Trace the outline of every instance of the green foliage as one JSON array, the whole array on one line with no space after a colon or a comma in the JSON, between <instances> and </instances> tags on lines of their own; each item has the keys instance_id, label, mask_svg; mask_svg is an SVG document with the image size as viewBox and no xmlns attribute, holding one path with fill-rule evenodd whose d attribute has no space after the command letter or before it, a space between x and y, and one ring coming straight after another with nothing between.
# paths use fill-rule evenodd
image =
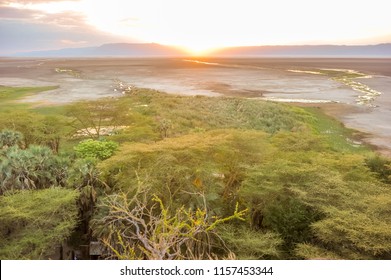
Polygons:
<instances>
[{"instance_id":1,"label":"green foliage","mask_svg":"<svg viewBox=\"0 0 391 280\"><path fill-rule=\"evenodd\" d=\"M69 172L69 175L67 179L67 184L80 192L77 202L79 213L80 222L79 227L80 231L84 234L88 234L90 232L89 225L91 219L93 215L98 197L103 195L107 191L109 191L107 184L101 180L100 181L99 175L100 173L96 166L96 160L89 158L84 159L79 159L74 162Z\"/></svg>"},{"instance_id":2,"label":"green foliage","mask_svg":"<svg viewBox=\"0 0 391 280\"><path fill-rule=\"evenodd\" d=\"M272 199L268 200L262 212L264 216L263 226L276 232L284 239L286 248L292 248L295 244L311 240L313 236L310 226L316 221L320 219L320 214L310 207L298 199L293 197L291 194L280 194Z\"/></svg>"},{"instance_id":3,"label":"green foliage","mask_svg":"<svg viewBox=\"0 0 391 280\"><path fill-rule=\"evenodd\" d=\"M57 87L50 86L46 87L14 87L0 86L0 112L7 110L10 106L19 108L24 106L22 105L24 104L16 104L16 102L15 101L21 98L26 96L44 91L56 89Z\"/></svg>"},{"instance_id":4,"label":"green foliage","mask_svg":"<svg viewBox=\"0 0 391 280\"><path fill-rule=\"evenodd\" d=\"M388 258L390 253L389 242L390 235L388 229L390 225L388 200L391 190L377 179L364 162L365 156L335 153L324 147L319 153L315 147L315 151L297 149L278 151L274 156L274 161L267 161L261 165L257 165L247 171L247 177L239 189L239 197L252 212L258 214L247 217L257 228L273 230L281 234L290 253L300 257L316 258L315 252L324 252L318 258L328 258L332 255L338 258L355 259L378 258ZM296 257L288 254L285 258ZM316 250L307 251L315 246ZM278 148L282 143L275 143ZM291 249L296 244L296 249Z\"/></svg>"},{"instance_id":5,"label":"green foliage","mask_svg":"<svg viewBox=\"0 0 391 280\"><path fill-rule=\"evenodd\" d=\"M91 138L98 139L105 134L101 132L105 128L115 129L118 125L126 125L129 118L129 113L125 103L112 99L100 99L100 100L85 102L78 102L68 105L66 109L66 115L73 119L72 126L81 133Z\"/></svg>"},{"instance_id":6,"label":"green foliage","mask_svg":"<svg viewBox=\"0 0 391 280\"><path fill-rule=\"evenodd\" d=\"M0 259L46 259L53 253L54 249L68 238L75 227L77 222L77 208L75 203L78 193L74 191L60 188L50 188L50 189L31 191L22 191L9 193L0 197Z\"/></svg>"},{"instance_id":7,"label":"green foliage","mask_svg":"<svg viewBox=\"0 0 391 280\"><path fill-rule=\"evenodd\" d=\"M11 112L4 112L0 113L0 128L7 129L12 129L18 131L22 133L24 137L24 143L27 148L31 144L39 144L39 140L36 133L40 130L41 122L43 118L41 115L27 111L23 110L14 110ZM12 114L12 118L9 118L10 114Z\"/></svg>"},{"instance_id":8,"label":"green foliage","mask_svg":"<svg viewBox=\"0 0 391 280\"><path fill-rule=\"evenodd\" d=\"M93 158L101 160L107 159L107 158L111 157L118 148L118 144L116 142L110 141L101 141L89 139L81 141L77 146L73 147L75 151L77 156L81 158Z\"/></svg>"},{"instance_id":9,"label":"green foliage","mask_svg":"<svg viewBox=\"0 0 391 280\"><path fill-rule=\"evenodd\" d=\"M19 132L11 130L5 129L4 129L0 131L0 149L6 149L13 146L22 144L21 143L23 138L23 135Z\"/></svg>"},{"instance_id":10,"label":"green foliage","mask_svg":"<svg viewBox=\"0 0 391 280\"><path fill-rule=\"evenodd\" d=\"M315 245L307 243L301 243L296 246L295 251L295 255L303 259L307 259L308 260L312 259L331 260L338 260L342 259L342 257L334 252L321 247L318 247Z\"/></svg>"},{"instance_id":11,"label":"green foliage","mask_svg":"<svg viewBox=\"0 0 391 280\"><path fill-rule=\"evenodd\" d=\"M157 93L153 93L153 98L144 103L149 107L141 107L145 115L152 113L158 116L158 120L164 119L171 120L172 124L172 130L177 134L195 127L209 129L234 128L262 130L271 133L283 130L292 130L300 127L304 124L302 117L306 114L299 110L294 111L288 106L255 100L251 100L236 98L214 98L198 96L197 97L167 96ZM132 96L133 100L140 97ZM134 110L141 110L137 106Z\"/></svg>"},{"instance_id":12,"label":"green foliage","mask_svg":"<svg viewBox=\"0 0 391 280\"><path fill-rule=\"evenodd\" d=\"M218 227L218 232L221 237L229 248L231 249L238 259L242 259L246 260L251 259L257 260L262 259L275 259L281 257L281 250L280 248L283 243L283 241L279 235L271 231L261 232L253 230L246 226L241 225L241 226L229 224Z\"/></svg>"},{"instance_id":13,"label":"green foliage","mask_svg":"<svg viewBox=\"0 0 391 280\"><path fill-rule=\"evenodd\" d=\"M327 149L327 143L324 138L320 137L321 136L314 135L308 131L303 131L299 132L280 132L273 136L273 144L277 145L280 150L285 151L321 151Z\"/></svg>"},{"instance_id":14,"label":"green foliage","mask_svg":"<svg viewBox=\"0 0 391 280\"><path fill-rule=\"evenodd\" d=\"M169 136L169 130L172 128L172 124L170 120L165 119L161 119L160 121L159 119L159 127L158 127L160 134L162 138L165 138Z\"/></svg>"},{"instance_id":15,"label":"green foliage","mask_svg":"<svg viewBox=\"0 0 391 280\"><path fill-rule=\"evenodd\" d=\"M65 117L53 115L47 115L42 118L39 129L36 133L37 143L42 144L40 145L45 145L52 149L52 152L59 153L60 149L60 142L62 141L71 134L72 130L69 125L68 121Z\"/></svg>"},{"instance_id":16,"label":"green foliage","mask_svg":"<svg viewBox=\"0 0 391 280\"><path fill-rule=\"evenodd\" d=\"M54 152L59 153L60 141L66 137L71 131L66 118L59 116L50 116L52 115L45 116L26 110L14 110L11 112L6 112L0 113L0 129L11 129L19 132L23 134L23 146L27 147L32 144L39 145L45 145L51 148ZM12 114L12 118L9 118L9 114Z\"/></svg>"},{"instance_id":17,"label":"green foliage","mask_svg":"<svg viewBox=\"0 0 391 280\"><path fill-rule=\"evenodd\" d=\"M166 95L153 90L137 89L119 99L106 99L69 105L65 110L68 117L60 116L63 112L50 109L12 110L12 117L0 107L0 124L2 144L0 170L2 192L7 196L16 189L48 188L53 185L69 186L80 192L77 202L80 224L84 224L83 233L88 232L89 222L95 210L95 232L106 244L116 258L156 258L142 241L162 242L186 232L191 236L176 258L222 258L232 251L238 258L265 259L279 258L330 259L391 259L391 215L390 160L367 153L368 149L358 141L359 135L314 108L301 108L269 102L239 98L215 98ZM129 223L129 213L150 223L148 238L136 236L130 241L128 234L134 233L134 224ZM244 222L229 221L223 224L214 223L241 211L234 207L238 204L247 209ZM191 235L198 222L214 234ZM88 140L76 143L79 136L99 139L103 133L108 141ZM144 189L142 203L137 204L134 199L140 192L140 185ZM75 151L78 158L61 156L64 150ZM20 131L24 136L23 142L16 140L19 136L10 130ZM206 250L205 243L211 245L212 250ZM170 252L158 258L166 258L174 251ZM12 232L7 238L18 238ZM47 145L51 150L35 145ZM103 204L96 208L98 199Z\"/></svg>"},{"instance_id":18,"label":"green foliage","mask_svg":"<svg viewBox=\"0 0 391 280\"><path fill-rule=\"evenodd\" d=\"M55 156L49 148L41 146L36 146L32 145L27 149L23 150L16 146L14 146L6 150L1 157L0 168L0 194L1 194L9 190L21 189L19 190L30 189L38 189L47 188L53 186L65 185L67 169L69 162L59 157Z\"/></svg>"},{"instance_id":19,"label":"green foliage","mask_svg":"<svg viewBox=\"0 0 391 280\"><path fill-rule=\"evenodd\" d=\"M307 122L312 128L314 133L318 135L327 141L329 148L334 151L342 153L359 153L368 152L368 147L360 140L361 136L359 132L346 128L342 123L337 120L326 115L322 110L318 108L307 107L303 109L312 115L312 118L307 118Z\"/></svg>"},{"instance_id":20,"label":"green foliage","mask_svg":"<svg viewBox=\"0 0 391 280\"><path fill-rule=\"evenodd\" d=\"M280 246L285 252L279 257L292 258L306 256L297 248L304 248L302 244L318 248L318 252L329 252L341 258L378 258L388 253L386 243L381 251L367 251L355 245L341 251L342 244L354 243L347 234L332 242L332 235L337 233L337 227L319 227L329 220L338 219L337 211L329 211L333 207L342 211L354 209L366 217L370 217L368 210L380 213L385 222L373 231L379 233L388 223L383 205L370 204L366 203L378 198L363 187L368 185L376 194L382 187L364 161L363 148L356 148L347 139L351 132L324 117L318 118L321 114L272 103L226 98L216 99L212 103L210 98L198 97L185 104L190 98L171 96L164 98L153 92L153 98L143 98L148 106L131 108L149 118L150 114L158 115L157 119L171 119L172 126L170 136L161 141L123 144L119 153L99 165L104 178L112 188L132 192L139 181L145 182L170 207L177 208L186 205L197 207L201 202L188 195L201 190L205 195L205 201L214 214L225 215L239 202L243 204L250 210L247 217L247 230L259 235L265 230L278 234L283 242ZM130 103L141 100L141 96L132 96ZM387 231L382 231L384 241L389 237ZM354 227L351 231L358 235L360 228ZM217 128L228 127L231 129L217 130ZM368 237L375 242L376 237ZM278 256L271 254L271 258Z\"/></svg>"},{"instance_id":21,"label":"green foliage","mask_svg":"<svg viewBox=\"0 0 391 280\"><path fill-rule=\"evenodd\" d=\"M365 164L369 167L372 172L376 173L379 178L383 181L387 183L391 183L391 160L388 158L383 157L378 155L371 155L365 159Z\"/></svg>"},{"instance_id":22,"label":"green foliage","mask_svg":"<svg viewBox=\"0 0 391 280\"><path fill-rule=\"evenodd\" d=\"M113 189L119 188L126 191L137 185L140 180L147 182L151 189L169 205L174 204L178 207L182 205L197 206L200 202L190 197L187 193L204 192L213 212L219 215L225 215L231 212L235 204L235 192L243 178L246 166L260 161L263 155L267 155L272 149L267 142L267 135L261 132L251 131L217 130L203 133L196 133L174 138L168 138L155 143L134 143L121 145L120 151L110 158L99 164L99 168L102 170L103 178ZM220 202L220 197L225 197L224 203Z\"/></svg>"},{"instance_id":23,"label":"green foliage","mask_svg":"<svg viewBox=\"0 0 391 280\"><path fill-rule=\"evenodd\" d=\"M329 207L327 210L327 218L320 221L312 225L318 239L327 244L331 245L333 249L345 258L350 258L354 257L360 259L378 258L382 259L390 257L391 248L390 237L391 239L390 218L379 218L379 213L374 214L362 212L355 209L341 209ZM371 206L374 208L379 208Z\"/></svg>"}]
</instances>

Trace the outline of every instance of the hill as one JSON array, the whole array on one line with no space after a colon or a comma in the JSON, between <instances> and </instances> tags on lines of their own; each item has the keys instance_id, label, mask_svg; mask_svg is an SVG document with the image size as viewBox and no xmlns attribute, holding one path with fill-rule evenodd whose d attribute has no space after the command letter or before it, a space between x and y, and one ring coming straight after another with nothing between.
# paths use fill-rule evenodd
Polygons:
<instances>
[{"instance_id":1,"label":"hill","mask_svg":"<svg viewBox=\"0 0 391 280\"><path fill-rule=\"evenodd\" d=\"M341 45L307 45L285 46L260 46L238 47L227 48L216 52L215 56L236 57L240 56L257 57L261 56L280 57L292 57L290 56L299 57L391 57L391 43L387 44L369 45L357 45L353 46Z\"/></svg>"},{"instance_id":2,"label":"hill","mask_svg":"<svg viewBox=\"0 0 391 280\"><path fill-rule=\"evenodd\" d=\"M208 54L208 56L221 57L391 57L391 43L374 45L357 45L353 46L341 45L307 45L285 46L255 46L233 47L220 49ZM152 43L131 43L116 43L114 44L105 44L100 46L79 48L69 48L54 50L37 51L20 53L15 54L15 56L24 57L178 57L189 56L189 54L179 48Z\"/></svg>"},{"instance_id":3,"label":"hill","mask_svg":"<svg viewBox=\"0 0 391 280\"><path fill-rule=\"evenodd\" d=\"M137 43L117 43L113 44L106 44L95 47L73 48L67 48L56 50L35 51L31 52L17 53L16 56L29 57L114 57L159 57L163 57L184 56L185 53L174 47L166 46L153 43L145 43L141 44Z\"/></svg>"}]
</instances>

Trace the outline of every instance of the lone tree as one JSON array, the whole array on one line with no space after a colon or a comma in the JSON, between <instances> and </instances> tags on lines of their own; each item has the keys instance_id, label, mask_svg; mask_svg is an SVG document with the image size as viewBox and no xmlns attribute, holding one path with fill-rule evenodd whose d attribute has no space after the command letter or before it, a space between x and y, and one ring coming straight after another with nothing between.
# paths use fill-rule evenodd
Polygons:
<instances>
[{"instance_id":1,"label":"lone tree","mask_svg":"<svg viewBox=\"0 0 391 280\"><path fill-rule=\"evenodd\" d=\"M105 126L109 126L114 129L118 126L126 123L128 109L124 103L111 99L103 99L89 102L79 102L69 105L67 109L67 115L73 119L72 125L75 129L80 130L90 138L98 139L102 134L102 128Z\"/></svg>"}]
</instances>

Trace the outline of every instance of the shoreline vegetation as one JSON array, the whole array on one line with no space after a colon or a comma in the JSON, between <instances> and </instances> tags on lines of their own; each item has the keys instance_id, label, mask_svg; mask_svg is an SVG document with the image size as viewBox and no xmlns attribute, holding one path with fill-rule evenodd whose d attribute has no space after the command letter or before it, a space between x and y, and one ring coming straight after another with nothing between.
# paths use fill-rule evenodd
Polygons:
<instances>
[{"instance_id":1,"label":"shoreline vegetation","mask_svg":"<svg viewBox=\"0 0 391 280\"><path fill-rule=\"evenodd\" d=\"M363 105L373 107L373 103L376 97L380 96L382 93L373 89L366 85L362 83L357 81L357 79L365 79L372 78L372 76L354 70L348 69L336 69L320 68L322 69L310 70L294 70L292 69L287 71L298 73L304 73L318 75L325 75L336 81L345 85L351 88L356 91L361 93L361 95L357 96L356 103L359 105Z\"/></svg>"},{"instance_id":2,"label":"shoreline vegetation","mask_svg":"<svg viewBox=\"0 0 391 280\"><path fill-rule=\"evenodd\" d=\"M307 104L300 106L255 99L235 97L179 96L148 89L123 86L119 81L117 90L125 91L121 97L75 102L52 107L17 102L24 96L53 88L49 87L32 88L0 87L0 259L70 259L74 258L137 259L391 259L391 224L390 213L391 189L391 160L376 153L363 141L364 135L358 131L346 128L342 123L325 114L324 106L337 106L341 104ZM356 73L347 79L350 84Z\"/></svg>"}]
</instances>

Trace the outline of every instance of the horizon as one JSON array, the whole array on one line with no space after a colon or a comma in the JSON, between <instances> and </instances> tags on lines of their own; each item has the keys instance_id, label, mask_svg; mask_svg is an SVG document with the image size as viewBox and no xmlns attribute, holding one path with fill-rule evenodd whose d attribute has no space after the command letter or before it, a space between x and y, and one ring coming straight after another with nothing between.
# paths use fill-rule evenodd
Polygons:
<instances>
[{"instance_id":1,"label":"horizon","mask_svg":"<svg viewBox=\"0 0 391 280\"><path fill-rule=\"evenodd\" d=\"M277 0L272 2L266 1L244 0L221 1L191 0L187 1L171 0L164 1L148 0L141 2L118 0L105 1L79 0L64 1L60 0L0 0L0 37L4 39L0 48L0 55L9 55L13 53L70 48L92 47L112 43L150 43L179 48L193 55L204 55L219 49L235 47L311 45L377 45L382 43L391 42L391 19L388 15L388 4L381 0L363 1L317 1L301 0L293 1Z\"/></svg>"},{"instance_id":2,"label":"horizon","mask_svg":"<svg viewBox=\"0 0 391 280\"><path fill-rule=\"evenodd\" d=\"M149 57L192 57L197 58L201 57L210 58L225 58L232 58L236 57L241 58L251 57L278 58L331 58L335 57L342 58L391 58L391 43L385 43L361 45L339 45L335 44L309 45L270 45L248 46L225 47L200 55L198 55L175 46L165 45L153 42L151 43L131 43L119 42L117 43L105 43L93 46L39 50L37 51L15 53L7 55L0 55L0 57L39 57L43 58L48 57L92 58L94 57L99 58L132 57L136 58ZM383 46L389 47L384 51L380 50L381 53L375 51ZM153 46L155 49L148 49L148 46ZM109 47L102 51L101 47ZM116 46L121 48L116 50ZM356 52L361 49L361 53ZM145 49L139 48L145 46Z\"/></svg>"}]
</instances>

